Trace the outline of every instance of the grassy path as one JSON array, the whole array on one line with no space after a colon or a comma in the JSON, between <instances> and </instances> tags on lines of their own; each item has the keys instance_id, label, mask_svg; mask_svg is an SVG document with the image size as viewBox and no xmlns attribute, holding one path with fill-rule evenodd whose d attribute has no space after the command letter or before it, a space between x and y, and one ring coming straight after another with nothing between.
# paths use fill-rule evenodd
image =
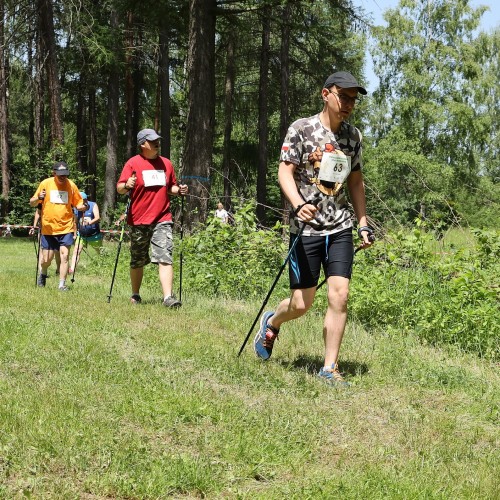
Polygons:
<instances>
[{"instance_id":1,"label":"grassy path","mask_svg":"<svg viewBox=\"0 0 500 500\"><path fill-rule=\"evenodd\" d=\"M106 303L113 261L97 270L82 267L70 293L59 293L53 271L45 289L34 288L34 244L26 240L0 240L0 498L9 498L141 498L391 498L494 499L500 497L500 380L498 367L462 353L425 347L410 337L400 338L363 330L359 325L349 323L340 363L352 385L349 390L334 390L313 377L322 361L321 311L317 310L284 329L271 361L258 363L249 344L240 359L235 356L259 306L209 298L187 291L181 311L165 311L155 299L156 281L146 290L146 305L132 307L128 303L128 284L120 274L111 303Z\"/></svg>"}]
</instances>

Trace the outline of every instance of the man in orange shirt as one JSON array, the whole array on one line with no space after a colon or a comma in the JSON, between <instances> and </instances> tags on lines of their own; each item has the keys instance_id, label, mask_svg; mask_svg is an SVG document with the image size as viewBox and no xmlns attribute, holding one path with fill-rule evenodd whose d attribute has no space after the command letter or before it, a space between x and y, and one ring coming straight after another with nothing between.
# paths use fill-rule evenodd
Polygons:
<instances>
[{"instance_id":1,"label":"man in orange shirt","mask_svg":"<svg viewBox=\"0 0 500 500\"><path fill-rule=\"evenodd\" d=\"M53 168L53 176L42 181L30 201L30 205L35 208L41 201L41 244L42 252L41 271L37 283L41 288L46 285L47 271L52 261L55 252L59 252L61 258L59 291L68 291L66 280L68 270L69 250L74 241L74 226L73 207L82 212L88 209L88 204L82 197L78 188L69 178L69 170L67 164L61 161L56 163Z\"/></svg>"}]
</instances>

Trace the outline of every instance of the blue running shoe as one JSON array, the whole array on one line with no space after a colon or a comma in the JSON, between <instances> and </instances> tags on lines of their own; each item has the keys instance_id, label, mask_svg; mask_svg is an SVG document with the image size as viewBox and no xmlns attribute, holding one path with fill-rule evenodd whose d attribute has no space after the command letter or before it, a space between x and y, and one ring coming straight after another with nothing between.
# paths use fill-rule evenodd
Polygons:
<instances>
[{"instance_id":1,"label":"blue running shoe","mask_svg":"<svg viewBox=\"0 0 500 500\"><path fill-rule=\"evenodd\" d=\"M258 358L265 360L269 359L272 353L274 342L278 336L279 330L268 324L269 319L274 315L274 311L263 312L260 322L260 328L254 339L254 350Z\"/></svg>"},{"instance_id":2,"label":"blue running shoe","mask_svg":"<svg viewBox=\"0 0 500 500\"><path fill-rule=\"evenodd\" d=\"M341 387L348 387L350 384L345 380L340 372L339 373L338 366L334 362L329 368L325 367L321 368L317 375L320 378L330 385Z\"/></svg>"}]
</instances>

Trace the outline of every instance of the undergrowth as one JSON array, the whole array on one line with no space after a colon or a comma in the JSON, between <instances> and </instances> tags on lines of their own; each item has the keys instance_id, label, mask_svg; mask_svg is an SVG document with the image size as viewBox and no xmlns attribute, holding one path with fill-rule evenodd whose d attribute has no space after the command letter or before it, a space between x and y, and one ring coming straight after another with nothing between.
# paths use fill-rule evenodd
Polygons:
<instances>
[{"instance_id":1,"label":"undergrowth","mask_svg":"<svg viewBox=\"0 0 500 500\"><path fill-rule=\"evenodd\" d=\"M416 334L422 342L437 345L451 344L488 359L496 360L500 358L499 328L500 318L498 277L500 273L500 240L498 231L474 229L453 237L460 242L437 240L434 232L418 219L413 228L389 232L377 241L369 250L358 252L354 258L349 311L351 316L368 328L384 329L395 335ZM181 255L183 272L182 285L184 290L202 293L208 297L261 300L265 298L283 263L288 250L288 237L283 237L283 229L279 224L269 230L259 229L254 216L254 206L248 205L235 213L235 224L224 224L215 219L195 232L185 235L182 242L177 238L175 245L175 263L176 281L178 287ZM129 259L129 245L126 241L122 246L116 280L129 287L128 263ZM116 257L116 249L107 247L103 259L87 259L95 272L112 267L112 262ZM143 289L160 298L155 266L147 266ZM283 298L289 294L287 266L276 285L273 297ZM326 306L326 286L317 295L314 308L322 311Z\"/></svg>"},{"instance_id":2,"label":"undergrowth","mask_svg":"<svg viewBox=\"0 0 500 500\"><path fill-rule=\"evenodd\" d=\"M422 221L417 220L413 228L387 234L371 248L356 255L351 289L350 312L367 327L385 328L398 334L415 333L425 342L433 344L453 344L489 359L500 358L499 331L500 318L498 278L500 274L499 255L500 240L498 231L473 229L470 239L475 244L456 246L453 242L442 244ZM237 299L252 297L265 297L283 262L287 251L287 239L282 239L282 228L278 225L271 230L258 230L252 206L246 206L235 214L235 225L222 224L215 220L199 231L186 237L182 244L185 287L203 291L209 296L224 296ZM276 286L276 295L283 297L289 294L287 268ZM318 307L326 307L326 293L318 292L317 301Z\"/></svg>"}]
</instances>

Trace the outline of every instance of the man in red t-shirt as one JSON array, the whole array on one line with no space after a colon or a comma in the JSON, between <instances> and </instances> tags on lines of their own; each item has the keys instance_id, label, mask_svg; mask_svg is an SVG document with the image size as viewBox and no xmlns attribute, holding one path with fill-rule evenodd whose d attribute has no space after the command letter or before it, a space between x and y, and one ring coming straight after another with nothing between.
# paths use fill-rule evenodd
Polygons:
<instances>
[{"instance_id":1,"label":"man in red t-shirt","mask_svg":"<svg viewBox=\"0 0 500 500\"><path fill-rule=\"evenodd\" d=\"M142 283L144 266L151 262L159 264L159 276L164 298L163 305L167 307L179 307L182 303L176 299L172 292L173 282L173 258L172 215L170 209L170 195L187 195L188 185L178 184L170 160L159 155L159 141L161 137L152 129L142 129L137 136L137 142L140 153L127 161L117 183L117 193L130 195L130 200L127 221L131 229L131 256L130 271L132 291L131 303L136 304L141 303L140 288ZM151 248L151 259L149 254Z\"/></svg>"}]
</instances>

